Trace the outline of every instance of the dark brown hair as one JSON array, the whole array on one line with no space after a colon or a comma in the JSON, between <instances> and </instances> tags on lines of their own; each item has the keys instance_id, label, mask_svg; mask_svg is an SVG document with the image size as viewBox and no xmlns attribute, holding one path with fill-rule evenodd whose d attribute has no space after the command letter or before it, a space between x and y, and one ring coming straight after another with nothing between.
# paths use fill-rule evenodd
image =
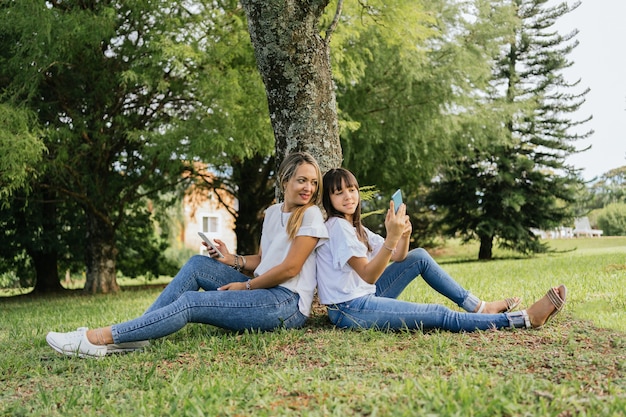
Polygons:
<instances>
[{"instance_id":1,"label":"dark brown hair","mask_svg":"<svg viewBox=\"0 0 626 417\"><path fill-rule=\"evenodd\" d=\"M358 182L353 173L346 169L342 168L334 168L326 172L323 178L323 185L322 202L328 218L335 217L345 218L344 214L335 209L332 205L330 196L337 191L349 187L354 187L359 190ZM359 201L356 207L355 212L352 218L352 224L356 230L357 238L366 245L368 252L372 250L369 243L365 229L361 222L361 199L359 195Z\"/></svg>"}]
</instances>

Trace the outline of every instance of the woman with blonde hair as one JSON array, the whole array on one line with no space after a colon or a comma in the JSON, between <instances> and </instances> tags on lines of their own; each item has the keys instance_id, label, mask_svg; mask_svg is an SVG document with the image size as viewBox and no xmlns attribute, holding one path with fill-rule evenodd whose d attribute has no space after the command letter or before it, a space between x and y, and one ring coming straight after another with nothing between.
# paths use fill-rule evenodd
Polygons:
<instances>
[{"instance_id":1,"label":"woman with blonde hair","mask_svg":"<svg viewBox=\"0 0 626 417\"><path fill-rule=\"evenodd\" d=\"M196 255L188 261L155 301L141 317L119 324L90 330L83 327L68 333L49 332L46 338L49 345L58 352L71 356L100 357L110 353L135 350L146 345L148 340L160 338L178 331L188 323L202 323L232 330L270 330L282 327L295 328L303 326L310 313L316 282L315 248L329 236L318 204L321 198L321 173L317 162L309 153L297 152L286 156L278 172L278 181L284 196L284 201L271 206L265 211L259 254L245 256L230 252L222 240L215 239L216 247L223 256L206 244L209 256ZM244 273L253 271L253 279Z\"/></svg>"}]
</instances>

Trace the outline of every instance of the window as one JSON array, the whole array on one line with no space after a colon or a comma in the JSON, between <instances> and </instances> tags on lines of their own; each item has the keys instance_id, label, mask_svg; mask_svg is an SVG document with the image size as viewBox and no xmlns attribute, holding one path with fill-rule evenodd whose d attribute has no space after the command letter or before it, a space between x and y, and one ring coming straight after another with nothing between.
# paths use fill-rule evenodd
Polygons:
<instances>
[{"instance_id":1,"label":"window","mask_svg":"<svg viewBox=\"0 0 626 417\"><path fill-rule=\"evenodd\" d=\"M206 233L217 233L219 232L218 221L218 217L214 216L203 216L202 219L202 231Z\"/></svg>"},{"instance_id":2,"label":"window","mask_svg":"<svg viewBox=\"0 0 626 417\"><path fill-rule=\"evenodd\" d=\"M210 235L212 234L214 235L219 233L219 217L215 216L208 216L206 215L201 217L202 221L201 226L203 232ZM201 244L200 247L200 253L203 255L208 255L208 251L206 250L205 246Z\"/></svg>"}]
</instances>

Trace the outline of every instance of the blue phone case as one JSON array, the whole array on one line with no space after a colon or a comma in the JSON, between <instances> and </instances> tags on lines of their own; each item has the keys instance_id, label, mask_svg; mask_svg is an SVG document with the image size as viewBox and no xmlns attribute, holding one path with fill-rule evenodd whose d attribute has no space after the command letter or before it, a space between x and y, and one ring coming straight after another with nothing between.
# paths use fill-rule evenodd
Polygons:
<instances>
[{"instance_id":1,"label":"blue phone case","mask_svg":"<svg viewBox=\"0 0 626 417\"><path fill-rule=\"evenodd\" d=\"M392 199L394 203L394 207L396 214L400 206L403 202L401 191L399 188L392 196Z\"/></svg>"}]
</instances>

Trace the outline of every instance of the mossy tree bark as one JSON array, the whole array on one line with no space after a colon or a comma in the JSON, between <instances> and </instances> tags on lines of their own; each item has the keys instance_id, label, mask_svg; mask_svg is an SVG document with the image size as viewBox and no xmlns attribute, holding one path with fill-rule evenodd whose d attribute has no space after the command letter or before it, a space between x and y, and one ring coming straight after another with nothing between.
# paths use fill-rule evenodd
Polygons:
<instances>
[{"instance_id":1,"label":"mossy tree bark","mask_svg":"<svg viewBox=\"0 0 626 417\"><path fill-rule=\"evenodd\" d=\"M329 33L323 39L319 32L319 20L329 0L317 0L304 2L300 0L242 0L242 4L247 16L251 40L254 47L258 67L266 89L270 117L276 140L276 165L280 164L285 155L293 151L307 151L315 156L323 171L341 165L342 155L339 139L337 108L331 69L329 49Z\"/></svg>"}]
</instances>

